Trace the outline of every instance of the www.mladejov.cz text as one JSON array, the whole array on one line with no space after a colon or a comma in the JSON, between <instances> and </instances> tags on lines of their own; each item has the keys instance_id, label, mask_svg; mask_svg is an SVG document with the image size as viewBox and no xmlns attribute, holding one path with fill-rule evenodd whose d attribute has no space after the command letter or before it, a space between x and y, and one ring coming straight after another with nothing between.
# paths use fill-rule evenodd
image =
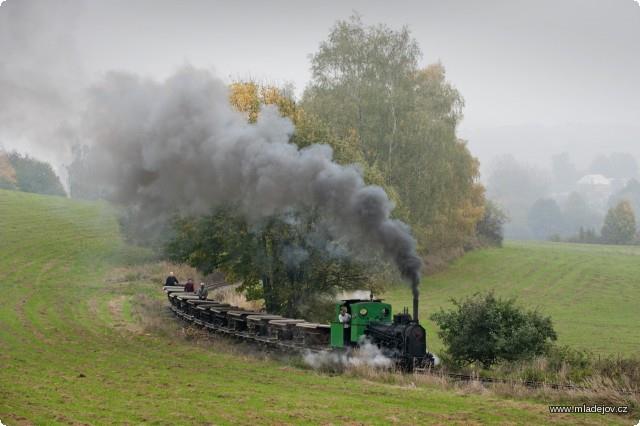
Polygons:
<instances>
[{"instance_id":1,"label":"www.mladejov.cz text","mask_svg":"<svg viewBox=\"0 0 640 426\"><path fill-rule=\"evenodd\" d=\"M626 414L630 411L628 406L613 406L593 404L593 405L584 404L580 405L549 405L549 412L553 414L566 413L582 414L582 413L605 414Z\"/></svg>"}]
</instances>

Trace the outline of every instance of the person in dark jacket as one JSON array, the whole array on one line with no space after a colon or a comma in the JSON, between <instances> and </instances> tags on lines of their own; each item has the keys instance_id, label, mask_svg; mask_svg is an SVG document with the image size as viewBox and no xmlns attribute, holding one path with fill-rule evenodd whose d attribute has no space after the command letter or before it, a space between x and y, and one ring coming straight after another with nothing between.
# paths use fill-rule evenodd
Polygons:
<instances>
[{"instance_id":1,"label":"person in dark jacket","mask_svg":"<svg viewBox=\"0 0 640 426\"><path fill-rule=\"evenodd\" d=\"M178 286L179 284L179 282L177 278L175 277L174 272L170 272L166 279L165 284L165 286Z\"/></svg>"},{"instance_id":2,"label":"person in dark jacket","mask_svg":"<svg viewBox=\"0 0 640 426\"><path fill-rule=\"evenodd\" d=\"M194 292L194 286L193 279L189 278L187 281L187 282L184 287L184 291L187 292Z\"/></svg>"}]
</instances>

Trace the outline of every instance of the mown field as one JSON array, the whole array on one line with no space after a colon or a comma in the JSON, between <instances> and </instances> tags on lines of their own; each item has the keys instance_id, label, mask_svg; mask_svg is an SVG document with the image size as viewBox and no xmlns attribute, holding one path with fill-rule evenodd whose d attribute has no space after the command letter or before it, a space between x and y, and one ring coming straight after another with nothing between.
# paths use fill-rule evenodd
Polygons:
<instances>
[{"instance_id":1,"label":"mown field","mask_svg":"<svg viewBox=\"0 0 640 426\"><path fill-rule=\"evenodd\" d=\"M589 350L602 355L627 355L640 353L640 247L634 247L535 242L507 242L503 248L477 251L465 255L445 271L425 278L421 284L421 319L427 320L431 313L442 308L450 308L450 298L458 299L482 291L493 289L497 295L516 298L521 306L538 309L552 318L558 335L558 343ZM411 305L410 290L399 287L385 295L396 309ZM429 321L426 325L431 336L430 345L436 353L442 349L435 325Z\"/></svg>"},{"instance_id":2,"label":"mown field","mask_svg":"<svg viewBox=\"0 0 640 426\"><path fill-rule=\"evenodd\" d=\"M122 244L114 217L106 205L75 202L59 198L0 191L0 420L5 424L228 424L232 425L281 424L473 424L499 423L518 424L629 422L617 417L550 415L543 401L510 400L482 394L448 389L436 384L401 385L347 376L330 376L272 361L202 346L171 338L171 334L150 332L138 323L134 303L144 299L162 303L158 284L134 279L122 281L108 279L111 270L135 261L144 261L144 255ZM425 281L425 297L429 297L438 280ZM483 262L477 256L498 256L493 251L472 256L470 262ZM509 246L513 256L527 247ZM167 328L176 327L174 319L167 317ZM550 298L555 305L563 301L550 293Z\"/></svg>"}]
</instances>

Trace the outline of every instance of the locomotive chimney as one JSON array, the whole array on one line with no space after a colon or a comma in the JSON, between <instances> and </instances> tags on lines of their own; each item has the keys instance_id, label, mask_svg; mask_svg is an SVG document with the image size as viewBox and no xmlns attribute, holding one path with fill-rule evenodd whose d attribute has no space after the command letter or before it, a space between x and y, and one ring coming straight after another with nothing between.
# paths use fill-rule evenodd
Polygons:
<instances>
[{"instance_id":1,"label":"locomotive chimney","mask_svg":"<svg viewBox=\"0 0 640 426\"><path fill-rule=\"evenodd\" d=\"M419 278L415 277L412 283L413 295L413 319L416 323L417 322L419 321L418 317L419 299L419 292L418 288L419 284Z\"/></svg>"}]
</instances>

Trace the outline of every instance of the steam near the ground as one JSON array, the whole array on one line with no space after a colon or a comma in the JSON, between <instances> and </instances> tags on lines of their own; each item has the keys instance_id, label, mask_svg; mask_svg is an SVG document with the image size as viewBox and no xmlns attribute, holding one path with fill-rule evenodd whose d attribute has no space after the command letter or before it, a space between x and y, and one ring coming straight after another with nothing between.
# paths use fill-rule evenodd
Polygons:
<instances>
[{"instance_id":1,"label":"steam near the ground","mask_svg":"<svg viewBox=\"0 0 640 426\"><path fill-rule=\"evenodd\" d=\"M334 351L318 352L307 352L304 356L304 362L311 367L315 369L328 369L356 367L366 367L384 369L391 368L394 364L392 359L385 356L379 348L374 344L365 340L360 345L357 349L351 349L342 353Z\"/></svg>"},{"instance_id":2,"label":"steam near the ground","mask_svg":"<svg viewBox=\"0 0 640 426\"><path fill-rule=\"evenodd\" d=\"M110 73L104 81L93 88L84 119L84 137L92 146L88 160L93 179L105 187L112 200L132 208L147 222L162 220L176 211L193 214L207 214L212 207L234 205L251 221L257 222L272 215L282 214L291 209L317 209L333 235L361 247L377 247L394 262L405 279L417 284L421 264L408 225L389 217L394 206L382 188L365 184L358 166L341 166L332 160L332 149L325 145L312 145L301 150L288 141L295 129L290 120L281 116L275 107L264 107L256 124L249 124L245 115L230 106L226 84L208 72L187 67L161 83L124 73Z\"/></svg>"}]
</instances>

